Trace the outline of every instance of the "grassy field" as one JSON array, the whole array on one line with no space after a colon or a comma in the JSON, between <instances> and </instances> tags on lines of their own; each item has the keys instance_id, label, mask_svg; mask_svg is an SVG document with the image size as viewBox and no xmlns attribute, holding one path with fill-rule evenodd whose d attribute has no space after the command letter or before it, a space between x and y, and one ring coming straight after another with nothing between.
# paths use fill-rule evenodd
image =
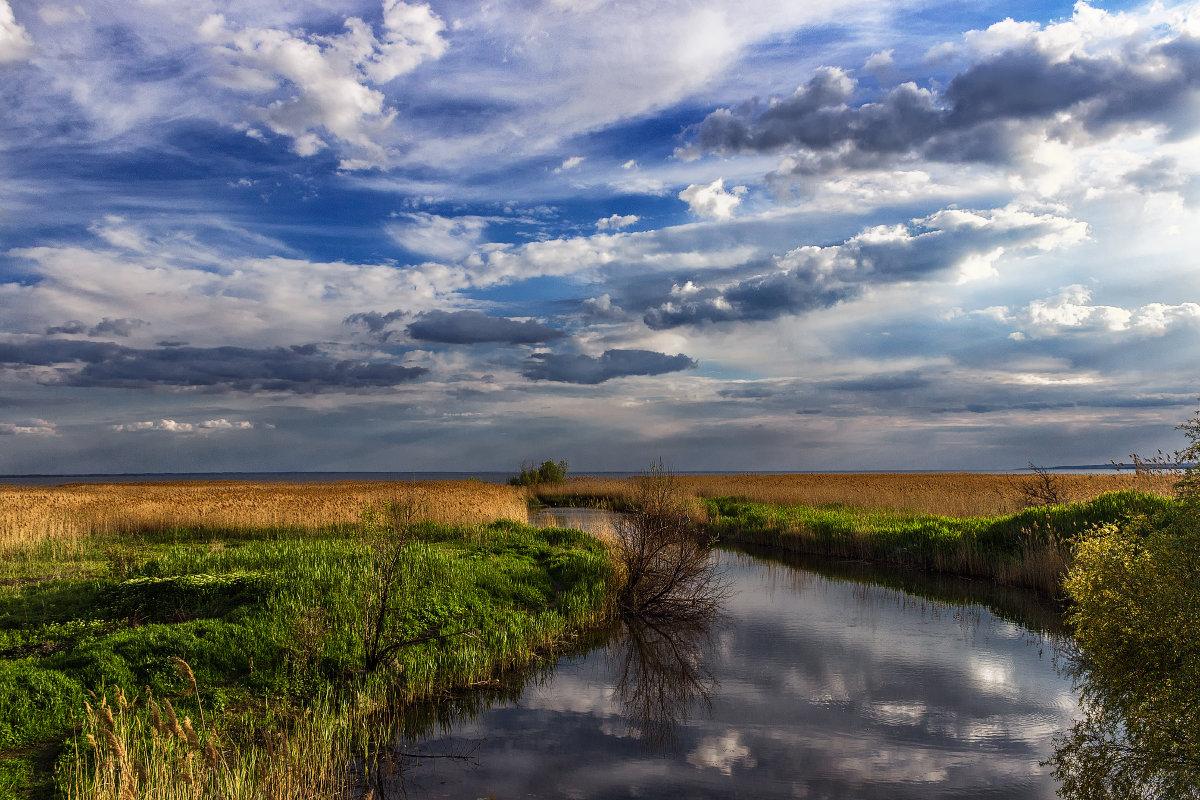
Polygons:
<instances>
[{"instance_id":1,"label":"grassy field","mask_svg":"<svg viewBox=\"0 0 1200 800\"><path fill-rule=\"evenodd\" d=\"M698 498L734 498L760 504L821 506L834 505L913 512L953 517L993 516L1014 513L1024 508L1021 488L1031 477L1027 475L949 473L914 474L865 474L729 475L675 475L675 480L682 490ZM1129 489L1163 495L1171 495L1173 479L1168 476L1139 476L1125 474L1057 475L1066 503L1093 499L1104 493ZM536 497L548 505L587 504L605 500L617 506L632 495L631 482L621 479L573 478L561 483L536 486Z\"/></svg>"},{"instance_id":2,"label":"grassy field","mask_svg":"<svg viewBox=\"0 0 1200 800\"><path fill-rule=\"evenodd\" d=\"M343 487L265 485L263 508L253 508L251 487L189 484L12 491L69 512L55 518L68 524L45 532L26 520L0 560L0 797L49 797L56 790L71 798L177 797L290 798L343 796L364 767L355 759L379 744L379 716L410 701L466 687L484 686L555 651L609 619L613 591L611 566L603 545L580 532L535 529L506 520L460 525L418 522L439 486L405 486L405 519L378 513L366 523L329 524L368 490L394 499L397 487L356 487L335 498ZM459 484L446 493L456 502L431 514L525 516L519 492L484 484ZM141 500L109 518L121 522L107 531L95 512L107 497ZM328 511L323 526L296 524L300 502ZM181 498L193 498L205 524L187 527L188 509ZM283 524L249 526L267 515ZM218 515L243 521L241 526L217 523Z\"/></svg>"},{"instance_id":3,"label":"grassy field","mask_svg":"<svg viewBox=\"0 0 1200 800\"><path fill-rule=\"evenodd\" d=\"M99 533L137 533L183 527L194 529L292 528L310 531L357 522L363 505L394 501L416 506L423 518L448 525L525 519L526 499L522 489L475 481L294 483L235 481L156 483L86 484L44 487L0 486L0 551L50 538L69 541Z\"/></svg>"},{"instance_id":4,"label":"grassy field","mask_svg":"<svg viewBox=\"0 0 1200 800\"><path fill-rule=\"evenodd\" d=\"M708 529L722 541L763 545L783 550L864 560L931 571L983 578L1058 595L1076 543L1095 527L1134 516L1160 512L1173 502L1157 495L1123 490L1082 502L989 517L958 517L842 506L777 505L726 499L708 500Z\"/></svg>"}]
</instances>

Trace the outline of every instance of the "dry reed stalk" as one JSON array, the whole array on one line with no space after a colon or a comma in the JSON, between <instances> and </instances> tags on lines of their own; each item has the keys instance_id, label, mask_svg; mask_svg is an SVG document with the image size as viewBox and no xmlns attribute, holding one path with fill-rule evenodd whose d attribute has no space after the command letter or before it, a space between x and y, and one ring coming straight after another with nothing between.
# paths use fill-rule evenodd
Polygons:
<instances>
[{"instance_id":1,"label":"dry reed stalk","mask_svg":"<svg viewBox=\"0 0 1200 800\"><path fill-rule=\"evenodd\" d=\"M472 481L388 482L349 481L313 483L231 481L181 482L74 485L51 487L0 486L0 551L49 539L69 540L94 534L162 530L178 527L234 528L293 527L310 530L358 522L364 505L396 501L421 509L423 518L445 524L477 524L506 518L521 521L526 518L526 496L520 488Z\"/></svg>"}]
</instances>

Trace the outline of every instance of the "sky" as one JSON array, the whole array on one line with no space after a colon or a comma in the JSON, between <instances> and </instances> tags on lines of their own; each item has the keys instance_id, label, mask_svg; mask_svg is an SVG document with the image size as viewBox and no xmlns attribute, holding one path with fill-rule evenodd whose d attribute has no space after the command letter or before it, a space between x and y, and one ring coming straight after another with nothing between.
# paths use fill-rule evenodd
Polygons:
<instances>
[{"instance_id":1,"label":"sky","mask_svg":"<svg viewBox=\"0 0 1200 800\"><path fill-rule=\"evenodd\" d=\"M663 0L649 4L592 0L432 0L91 1L0 0L0 474L251 471L504 471L541 459L567 460L573 471L641 470L660 459L675 471L986 469L1097 463L1181 445L1174 426L1189 418L1200 394L1200 4L946 0Z\"/></svg>"}]
</instances>

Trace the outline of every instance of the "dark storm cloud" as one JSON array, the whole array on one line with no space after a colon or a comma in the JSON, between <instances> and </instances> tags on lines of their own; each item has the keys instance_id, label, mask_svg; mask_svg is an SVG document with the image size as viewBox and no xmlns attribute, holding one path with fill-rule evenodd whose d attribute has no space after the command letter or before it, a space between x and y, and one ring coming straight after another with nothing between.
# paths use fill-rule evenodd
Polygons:
<instances>
[{"instance_id":1,"label":"dark storm cloud","mask_svg":"<svg viewBox=\"0 0 1200 800\"><path fill-rule=\"evenodd\" d=\"M18 366L65 366L63 382L71 386L113 388L152 388L158 386L206 387L217 390L311 393L325 391L383 388L413 381L427 373L427 369L386 363L328 359L322 356L314 345L257 349L234 347L199 348L177 347L154 350L133 349L109 343L62 340L42 340L20 343L0 343L0 363Z\"/></svg>"},{"instance_id":2,"label":"dark storm cloud","mask_svg":"<svg viewBox=\"0 0 1200 800\"><path fill-rule=\"evenodd\" d=\"M877 166L897 156L916 155L938 161L1009 163L1019 155L1021 136L1033 126L1045 125L1057 137L1067 139L1082 135L1105 136L1130 125L1161 124L1176 135L1195 129L1197 122L1186 99L1200 89L1200 40L1183 35L1138 53L1124 52L1123 57L1076 55L1058 62L1031 43L978 62L954 77L941 94L909 83L899 85L876 101L850 106L857 83L838 69L824 68L790 97L764 103L756 100L735 109L719 109L688 131L686 152L721 154L794 150L803 155L790 167L793 173L821 173L835 169Z\"/></svg>"},{"instance_id":3,"label":"dark storm cloud","mask_svg":"<svg viewBox=\"0 0 1200 800\"><path fill-rule=\"evenodd\" d=\"M648 302L643 322L656 331L691 324L766 320L830 307L856 297L869 285L926 280L943 274L971 258L1032 246L1058 234L1076 235L1081 228L1074 220L1000 209L985 212L965 211L943 212L909 224L865 231L838 246L801 248L765 264L747 265L745 274L732 279L728 273L717 276L717 286L697 285L704 278L677 282L671 291Z\"/></svg>"},{"instance_id":4,"label":"dark storm cloud","mask_svg":"<svg viewBox=\"0 0 1200 800\"><path fill-rule=\"evenodd\" d=\"M564 332L533 321L518 321L504 317L492 317L478 311L465 310L456 312L434 311L422 313L417 320L407 326L407 332L412 339L449 344L475 344L486 343L509 344L531 344L548 342L563 338Z\"/></svg>"},{"instance_id":5,"label":"dark storm cloud","mask_svg":"<svg viewBox=\"0 0 1200 800\"><path fill-rule=\"evenodd\" d=\"M577 355L534 354L526 362L521 372L529 379L595 385L613 378L638 375L656 375L698 367L697 362L685 355L679 354L671 356L658 352L633 349L615 349L606 351L599 357Z\"/></svg>"}]
</instances>

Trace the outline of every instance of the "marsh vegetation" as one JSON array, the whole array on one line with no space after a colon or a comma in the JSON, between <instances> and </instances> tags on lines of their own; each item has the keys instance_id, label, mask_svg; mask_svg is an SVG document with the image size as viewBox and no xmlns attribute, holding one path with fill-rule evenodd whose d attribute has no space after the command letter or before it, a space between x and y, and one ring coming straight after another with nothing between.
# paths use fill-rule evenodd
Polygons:
<instances>
[{"instance_id":1,"label":"marsh vegetation","mask_svg":"<svg viewBox=\"0 0 1200 800\"><path fill-rule=\"evenodd\" d=\"M350 795L395 759L396 719L411 717L416 701L471 691L470 697L504 696L506 680L616 623L627 632L612 656L629 678L617 691L640 738L667 740L687 715L660 725L664 709L706 707L714 682L698 656L728 589L710 553L714 542L767 545L771 552L816 553L1035 587L1056 596L1064 574L1081 650L1075 667L1087 714L1054 756L1064 789L1078 797L1176 796L1197 781L1196 634L1183 621L1198 618L1195 490L1169 498L1178 474L1064 476L1050 488L1077 503L1031 507L1008 475L675 476L658 466L639 478L617 481L574 479L513 487L481 483L202 483L0 488L0 794L35 797L298 797ZM574 531L533 529L521 523L533 499L622 509L604 540ZM894 583L920 573L892 571L872 580ZM650 673L673 675L656 683L633 679Z\"/></svg>"}]
</instances>

